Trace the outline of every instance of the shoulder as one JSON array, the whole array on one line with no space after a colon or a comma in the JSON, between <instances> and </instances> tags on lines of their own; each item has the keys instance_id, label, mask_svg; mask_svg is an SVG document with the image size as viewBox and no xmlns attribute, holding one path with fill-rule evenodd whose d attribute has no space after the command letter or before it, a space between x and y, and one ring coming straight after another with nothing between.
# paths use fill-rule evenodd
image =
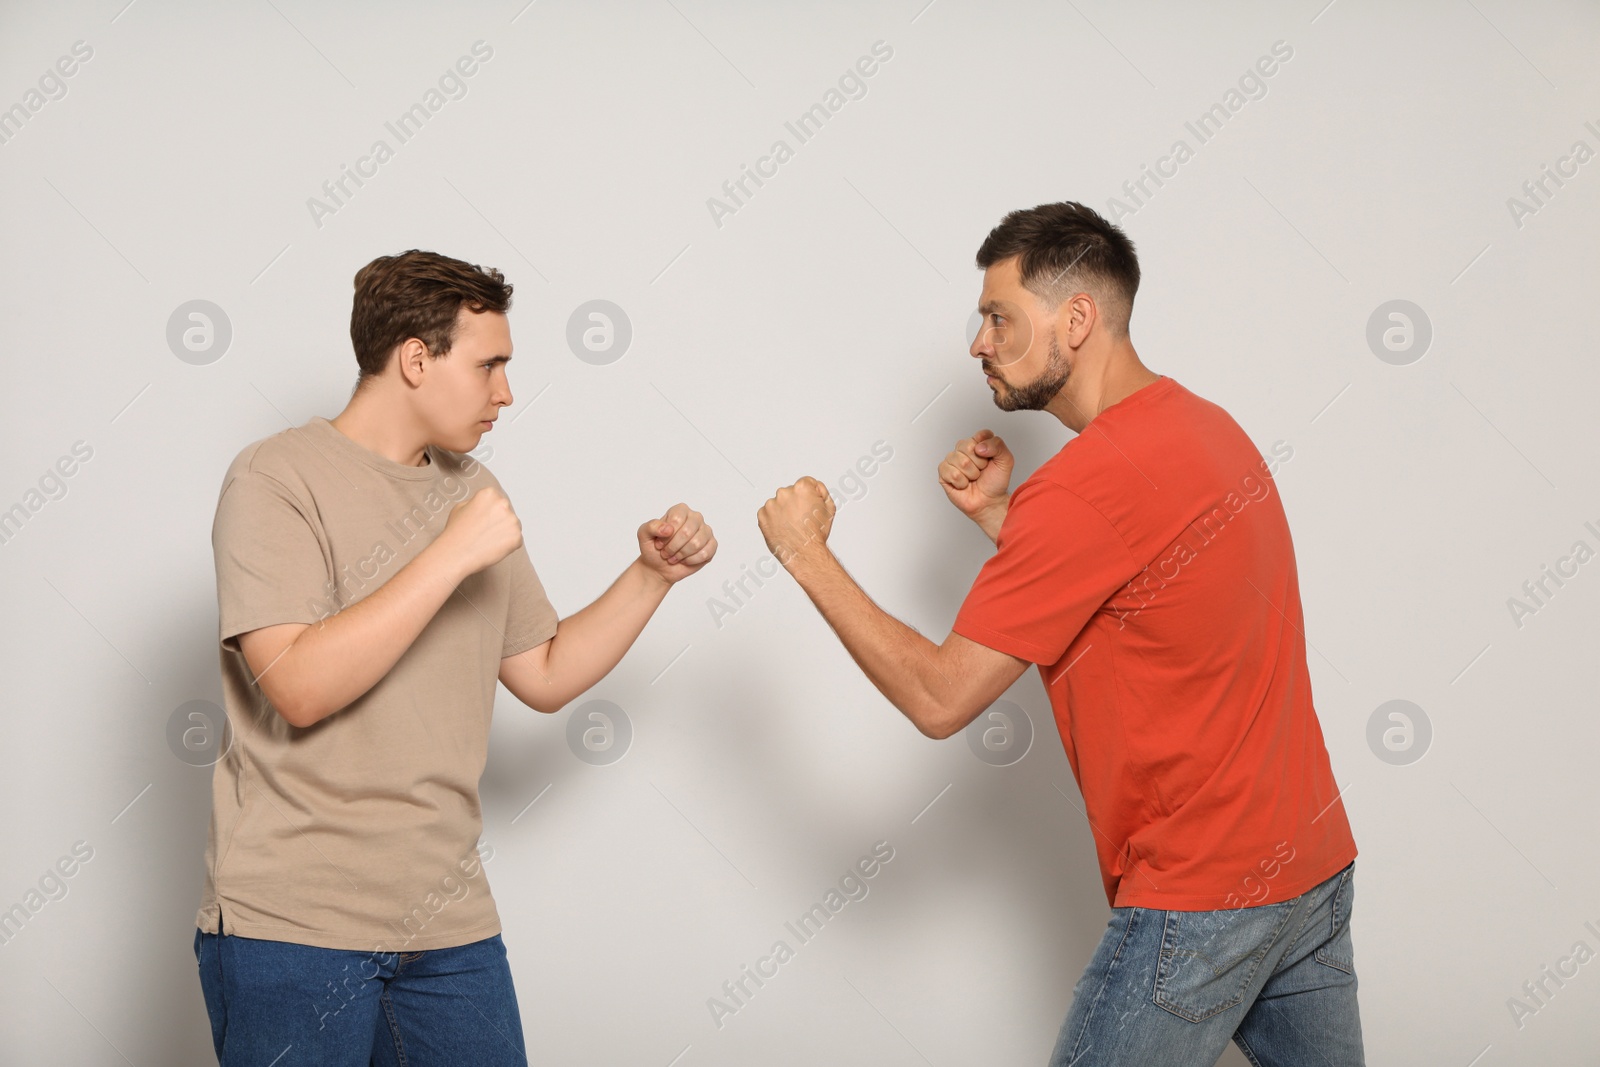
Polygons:
<instances>
[{"instance_id":1,"label":"shoulder","mask_svg":"<svg viewBox=\"0 0 1600 1067\"><path fill-rule=\"evenodd\" d=\"M1008 523L1012 529L1033 531L1053 539L1070 530L1080 538L1091 535L1125 543L1121 529L1104 507L1082 491L1080 485L1066 483L1042 466L1020 484L1013 492L1002 531Z\"/></svg>"},{"instance_id":2,"label":"shoulder","mask_svg":"<svg viewBox=\"0 0 1600 1067\"><path fill-rule=\"evenodd\" d=\"M1184 387L1181 383L1169 378L1170 386L1149 403L1147 411L1137 413L1155 430L1167 437L1191 437L1199 433L1214 433L1221 429L1240 430L1238 423L1223 406Z\"/></svg>"},{"instance_id":3,"label":"shoulder","mask_svg":"<svg viewBox=\"0 0 1600 1067\"><path fill-rule=\"evenodd\" d=\"M429 453L438 467L440 477L453 483L457 481L465 482L472 491L491 486L504 492L503 486L485 463L469 453L461 453L430 444Z\"/></svg>"},{"instance_id":4,"label":"shoulder","mask_svg":"<svg viewBox=\"0 0 1600 1067\"><path fill-rule=\"evenodd\" d=\"M1067 480L1042 467L1031 475L1012 492L1013 507L1021 501L1029 511L1069 512L1086 514L1093 513L1109 520L1103 507L1084 488L1079 479Z\"/></svg>"},{"instance_id":5,"label":"shoulder","mask_svg":"<svg viewBox=\"0 0 1600 1067\"><path fill-rule=\"evenodd\" d=\"M1045 496L1065 494L1098 509L1105 503L1105 496L1118 482L1117 475L1126 464L1109 435L1093 431L1093 423L1084 432L1067 441L1056 453L1048 458L1020 485L1014 497L1025 489L1034 494Z\"/></svg>"},{"instance_id":6,"label":"shoulder","mask_svg":"<svg viewBox=\"0 0 1600 1067\"><path fill-rule=\"evenodd\" d=\"M290 489L301 482L300 470L304 464L305 444L297 439L297 429L291 428L252 442L239 451L226 470L219 491L219 498L225 495L236 483L255 484L266 482L276 483Z\"/></svg>"}]
</instances>

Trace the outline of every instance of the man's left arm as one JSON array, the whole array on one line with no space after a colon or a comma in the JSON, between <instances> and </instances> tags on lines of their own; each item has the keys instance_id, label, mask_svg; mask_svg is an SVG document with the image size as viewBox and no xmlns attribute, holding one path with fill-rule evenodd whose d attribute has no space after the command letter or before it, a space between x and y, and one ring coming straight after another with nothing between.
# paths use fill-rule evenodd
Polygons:
<instances>
[{"instance_id":1,"label":"man's left arm","mask_svg":"<svg viewBox=\"0 0 1600 1067\"><path fill-rule=\"evenodd\" d=\"M782 489L757 515L769 547L809 597L867 677L926 737L946 739L961 730L1007 690L1030 665L1030 661L982 645L953 632L939 646L883 610L869 598L828 548L826 540L836 508L824 485L805 477L793 486Z\"/></svg>"},{"instance_id":2,"label":"man's left arm","mask_svg":"<svg viewBox=\"0 0 1600 1067\"><path fill-rule=\"evenodd\" d=\"M659 519L642 524L636 531L640 554L599 598L582 610L558 622L553 636L541 643L501 658L498 680L524 704L540 712L554 713L597 683L619 663L675 583L698 571L715 556L718 545L712 530L700 514L680 502Z\"/></svg>"}]
</instances>

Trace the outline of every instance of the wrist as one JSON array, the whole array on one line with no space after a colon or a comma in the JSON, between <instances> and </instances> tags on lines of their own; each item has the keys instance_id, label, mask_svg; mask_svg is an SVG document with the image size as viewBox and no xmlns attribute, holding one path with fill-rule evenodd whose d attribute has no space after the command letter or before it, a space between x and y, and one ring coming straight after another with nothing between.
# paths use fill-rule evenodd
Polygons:
<instances>
[{"instance_id":1,"label":"wrist","mask_svg":"<svg viewBox=\"0 0 1600 1067\"><path fill-rule=\"evenodd\" d=\"M800 585L804 586L809 579L832 563L838 562L825 542L812 541L803 547L780 558L779 562Z\"/></svg>"},{"instance_id":2,"label":"wrist","mask_svg":"<svg viewBox=\"0 0 1600 1067\"><path fill-rule=\"evenodd\" d=\"M633 561L632 566L642 574L642 580L648 589L665 594L675 582L658 570L648 565L641 556Z\"/></svg>"},{"instance_id":3,"label":"wrist","mask_svg":"<svg viewBox=\"0 0 1600 1067\"><path fill-rule=\"evenodd\" d=\"M977 524L986 529L997 529L1009 509L1010 493L998 500L977 510L970 516Z\"/></svg>"},{"instance_id":4,"label":"wrist","mask_svg":"<svg viewBox=\"0 0 1600 1067\"><path fill-rule=\"evenodd\" d=\"M472 572L465 570L459 553L450 550L448 546L435 539L420 551L415 561L420 561L434 574L447 583L453 589L461 584Z\"/></svg>"}]
</instances>

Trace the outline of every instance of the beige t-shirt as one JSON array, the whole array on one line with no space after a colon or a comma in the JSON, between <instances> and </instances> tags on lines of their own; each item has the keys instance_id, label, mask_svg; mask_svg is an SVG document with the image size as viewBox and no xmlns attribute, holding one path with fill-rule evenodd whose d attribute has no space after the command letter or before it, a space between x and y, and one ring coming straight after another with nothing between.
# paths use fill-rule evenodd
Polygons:
<instances>
[{"instance_id":1,"label":"beige t-shirt","mask_svg":"<svg viewBox=\"0 0 1600 1067\"><path fill-rule=\"evenodd\" d=\"M293 727L269 704L237 646L237 634L276 623L315 623L370 594L401 569L444 529L452 506L480 488L500 483L473 457L428 445L426 464L413 468L359 446L321 416L245 447L223 479L212 534L218 589L223 689L233 742L213 771L213 805L198 928L250 937L338 949L392 952L457 946L492 936L502 929L477 849L482 823L478 792L501 659L550 640L559 622L524 547L461 583L385 677L352 704L308 728Z\"/></svg>"}]
</instances>

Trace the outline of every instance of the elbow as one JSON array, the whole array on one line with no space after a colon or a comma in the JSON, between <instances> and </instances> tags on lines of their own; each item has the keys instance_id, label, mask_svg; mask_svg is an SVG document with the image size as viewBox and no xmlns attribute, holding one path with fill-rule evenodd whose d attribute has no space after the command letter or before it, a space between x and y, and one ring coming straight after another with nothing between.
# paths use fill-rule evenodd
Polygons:
<instances>
[{"instance_id":1,"label":"elbow","mask_svg":"<svg viewBox=\"0 0 1600 1067\"><path fill-rule=\"evenodd\" d=\"M280 717L291 726L298 728L303 728L312 724L316 720L297 708L281 705L275 701L271 704Z\"/></svg>"},{"instance_id":2,"label":"elbow","mask_svg":"<svg viewBox=\"0 0 1600 1067\"><path fill-rule=\"evenodd\" d=\"M313 725L325 718L327 713L318 710L306 703L273 700L268 699L281 718L294 727L303 729Z\"/></svg>"},{"instance_id":3,"label":"elbow","mask_svg":"<svg viewBox=\"0 0 1600 1067\"><path fill-rule=\"evenodd\" d=\"M924 736L934 740L944 740L959 732L958 720L946 710L934 704L923 705L916 715L909 716L917 728Z\"/></svg>"},{"instance_id":4,"label":"elbow","mask_svg":"<svg viewBox=\"0 0 1600 1067\"><path fill-rule=\"evenodd\" d=\"M987 705L973 706L969 704L950 706L930 697L918 710L918 715L912 717L920 732L931 739L944 740L960 733L984 711Z\"/></svg>"},{"instance_id":5,"label":"elbow","mask_svg":"<svg viewBox=\"0 0 1600 1067\"><path fill-rule=\"evenodd\" d=\"M506 687L520 703L534 711L551 716L566 707L567 701L550 696L543 696L533 697L525 693L513 689Z\"/></svg>"},{"instance_id":6,"label":"elbow","mask_svg":"<svg viewBox=\"0 0 1600 1067\"><path fill-rule=\"evenodd\" d=\"M315 720L310 717L304 701L281 684L282 679L274 679L278 684L268 686L263 679L257 678L257 685L263 698L277 714L281 718L290 725L296 727L305 727Z\"/></svg>"},{"instance_id":7,"label":"elbow","mask_svg":"<svg viewBox=\"0 0 1600 1067\"><path fill-rule=\"evenodd\" d=\"M296 692L294 688L278 685L269 690L263 687L263 694L279 716L292 726L303 729L316 724L339 709L325 707L311 694Z\"/></svg>"}]
</instances>

